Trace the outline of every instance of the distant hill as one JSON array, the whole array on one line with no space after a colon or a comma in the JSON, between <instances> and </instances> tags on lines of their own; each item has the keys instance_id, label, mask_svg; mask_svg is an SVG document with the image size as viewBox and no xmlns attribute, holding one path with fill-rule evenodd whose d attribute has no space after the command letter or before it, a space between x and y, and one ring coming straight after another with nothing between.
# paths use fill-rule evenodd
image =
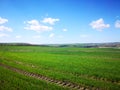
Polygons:
<instances>
[{"instance_id":1,"label":"distant hill","mask_svg":"<svg viewBox=\"0 0 120 90\"><path fill-rule=\"evenodd\" d=\"M0 46L8 46L6 45L13 46L41 46L45 47L43 46L48 47L74 47L87 48L104 48L109 47L107 48L112 47L120 47L120 42L113 42L109 43L81 43L67 44L41 44L43 45L36 44L22 43L0 43Z\"/></svg>"},{"instance_id":2,"label":"distant hill","mask_svg":"<svg viewBox=\"0 0 120 90\"><path fill-rule=\"evenodd\" d=\"M0 43L1 46L8 46L6 45L13 46L11 45L16 46L14 45L23 46L28 46L32 44L26 43Z\"/></svg>"},{"instance_id":3,"label":"distant hill","mask_svg":"<svg viewBox=\"0 0 120 90\"><path fill-rule=\"evenodd\" d=\"M113 42L109 43L83 43L69 44L52 44L48 46L62 47L75 47L88 48L99 48L112 47L120 47L120 42Z\"/></svg>"}]
</instances>

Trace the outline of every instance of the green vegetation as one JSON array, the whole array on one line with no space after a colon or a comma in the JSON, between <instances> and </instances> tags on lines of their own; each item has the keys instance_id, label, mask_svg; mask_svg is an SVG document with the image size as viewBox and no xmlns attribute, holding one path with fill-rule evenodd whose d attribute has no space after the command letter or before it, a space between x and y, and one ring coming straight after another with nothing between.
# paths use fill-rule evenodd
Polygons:
<instances>
[{"instance_id":1,"label":"green vegetation","mask_svg":"<svg viewBox=\"0 0 120 90\"><path fill-rule=\"evenodd\" d=\"M42 81L28 77L15 73L1 67L0 68L0 73L1 71L0 78L0 90L68 90L63 88L62 88L55 85L49 84L43 81Z\"/></svg>"},{"instance_id":2,"label":"green vegetation","mask_svg":"<svg viewBox=\"0 0 120 90\"><path fill-rule=\"evenodd\" d=\"M80 85L84 87L93 88L91 87L99 88L105 90L120 90L120 49L114 48L87 48L67 47L52 47L32 46L0 46L0 63L21 69L30 72L34 72L34 73L43 75L51 78L57 80L69 82ZM37 89L46 90L57 90L62 89L60 90L66 89L53 84L47 83L44 81L39 81L39 80L24 76L6 69L0 66L0 72L3 74L0 74L0 84L3 83L0 88L0 89L4 89L11 88L11 90L18 88L23 89L32 89L39 90ZM6 78L6 77L10 77L11 78ZM15 80L17 81L12 81Z\"/></svg>"}]
</instances>

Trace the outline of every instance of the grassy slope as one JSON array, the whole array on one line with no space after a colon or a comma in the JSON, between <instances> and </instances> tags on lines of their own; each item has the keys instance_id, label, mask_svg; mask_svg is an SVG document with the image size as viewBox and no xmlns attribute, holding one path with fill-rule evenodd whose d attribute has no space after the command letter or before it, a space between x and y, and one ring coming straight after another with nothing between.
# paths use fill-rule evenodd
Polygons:
<instances>
[{"instance_id":1,"label":"grassy slope","mask_svg":"<svg viewBox=\"0 0 120 90\"><path fill-rule=\"evenodd\" d=\"M7 69L0 67L0 73L1 71L0 78L0 90L68 90L66 89L52 84L47 83L43 81L38 80L33 78L21 75L13 72Z\"/></svg>"},{"instance_id":2,"label":"grassy slope","mask_svg":"<svg viewBox=\"0 0 120 90\"><path fill-rule=\"evenodd\" d=\"M29 47L19 46L10 46L8 47L1 47L0 58L2 63L5 63L12 66L24 69L30 72L40 73L40 74L56 79L71 82L79 84L85 86L95 87L99 87L103 89L110 89L115 90L120 89L120 85L112 83L110 82L117 82L117 84L120 80L120 64L120 50L118 49L111 49L107 48L101 49L92 48L94 49L78 48L64 48L44 47L35 47L27 46ZM17 62L17 63L14 62L18 61Z\"/></svg>"}]
</instances>

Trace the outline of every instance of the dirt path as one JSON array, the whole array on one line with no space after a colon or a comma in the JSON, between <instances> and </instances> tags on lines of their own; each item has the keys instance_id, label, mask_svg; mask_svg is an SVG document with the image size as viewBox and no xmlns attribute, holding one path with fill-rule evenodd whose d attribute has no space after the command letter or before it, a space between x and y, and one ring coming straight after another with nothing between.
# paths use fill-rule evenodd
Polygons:
<instances>
[{"instance_id":1,"label":"dirt path","mask_svg":"<svg viewBox=\"0 0 120 90\"><path fill-rule=\"evenodd\" d=\"M10 66L0 63L0 67L1 66L10 70L18 73L26 76L32 77L37 79L46 81L47 82L55 84L59 86L66 87L73 90L100 90L97 88L91 88L85 87L78 85L74 84L70 82L61 81L52 79L48 77L38 74L28 72L17 68L15 68L11 66Z\"/></svg>"}]
</instances>

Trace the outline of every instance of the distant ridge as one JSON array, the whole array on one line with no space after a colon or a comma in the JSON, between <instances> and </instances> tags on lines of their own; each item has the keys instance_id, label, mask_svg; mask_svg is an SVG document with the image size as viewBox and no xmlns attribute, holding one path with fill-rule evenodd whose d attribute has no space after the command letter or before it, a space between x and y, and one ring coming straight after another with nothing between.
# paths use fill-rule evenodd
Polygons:
<instances>
[{"instance_id":1,"label":"distant ridge","mask_svg":"<svg viewBox=\"0 0 120 90\"><path fill-rule=\"evenodd\" d=\"M112 47L120 47L120 42L111 42L107 43L108 42L104 43L82 43L68 44L49 44L49 46L63 47L76 47L89 48L96 48L94 47L99 48Z\"/></svg>"},{"instance_id":2,"label":"distant ridge","mask_svg":"<svg viewBox=\"0 0 120 90\"><path fill-rule=\"evenodd\" d=\"M120 42L110 42L108 43L80 43L66 44L36 44L22 43L0 43L0 46L41 46L54 47L75 47L88 48L99 48L112 47L120 47Z\"/></svg>"},{"instance_id":3,"label":"distant ridge","mask_svg":"<svg viewBox=\"0 0 120 90\"><path fill-rule=\"evenodd\" d=\"M0 45L6 45L6 46L8 45L13 46L11 45L15 46L13 45L24 46L28 46L33 44L25 43L0 43Z\"/></svg>"}]
</instances>

